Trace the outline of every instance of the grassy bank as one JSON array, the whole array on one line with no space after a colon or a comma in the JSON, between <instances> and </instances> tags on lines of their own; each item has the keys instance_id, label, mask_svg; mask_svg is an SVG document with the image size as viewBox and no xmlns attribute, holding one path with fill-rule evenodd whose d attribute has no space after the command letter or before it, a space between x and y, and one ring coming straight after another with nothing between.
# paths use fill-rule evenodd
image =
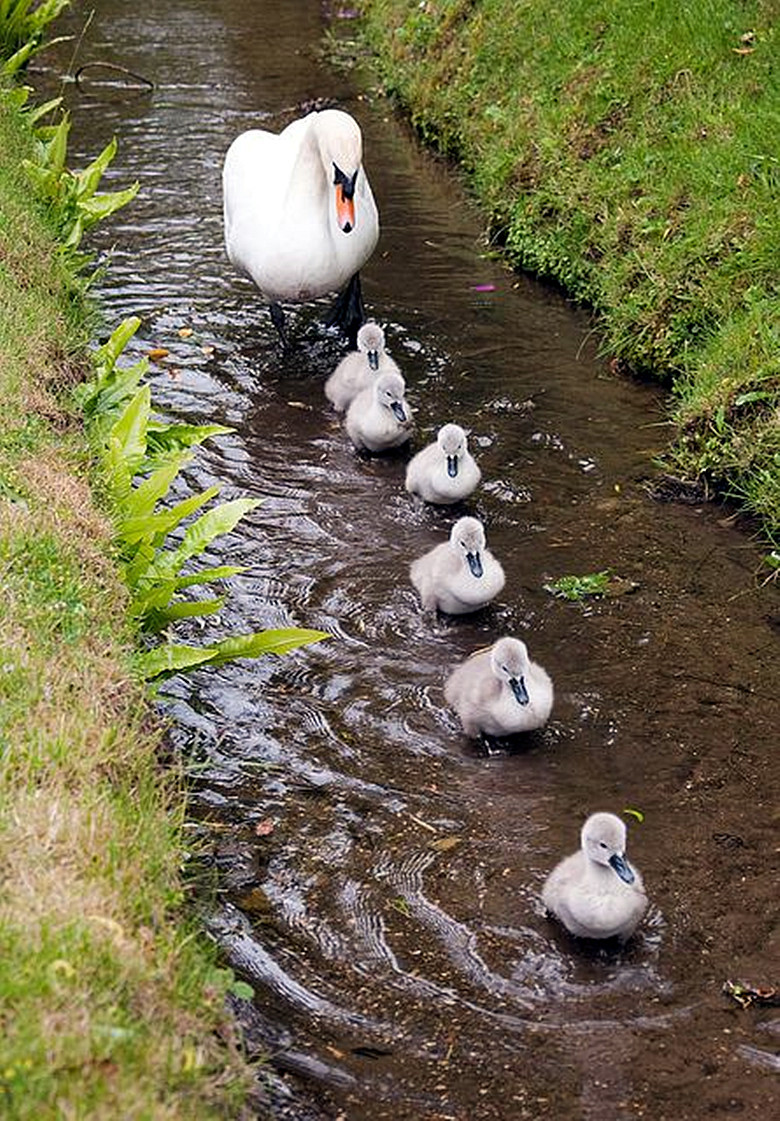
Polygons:
<instances>
[{"instance_id":1,"label":"grassy bank","mask_svg":"<svg viewBox=\"0 0 780 1121\"><path fill-rule=\"evenodd\" d=\"M82 424L72 405L71 388L84 372L91 317L81 286L58 253L50 214L34 198L20 165L32 138L0 89L0 465L0 944L0 1115L10 1118L202 1118L240 1115L247 1078L223 1011L228 977L184 919L181 867L186 859L181 785L157 763L160 738L129 668L134 635L126 623L128 595L117 576L109 523L92 501L94 478Z\"/></svg>"},{"instance_id":2,"label":"grassy bank","mask_svg":"<svg viewBox=\"0 0 780 1121\"><path fill-rule=\"evenodd\" d=\"M362 0L366 31L386 88L398 97L425 138L462 163L496 237L516 266L555 280L596 310L606 352L633 368L668 381L677 435L668 453L668 469L689 479L704 478L760 516L768 535L780 539L780 152L780 37L774 0L695 0L649 4L628 0L565 0L553 5L534 0Z\"/></svg>"}]
</instances>

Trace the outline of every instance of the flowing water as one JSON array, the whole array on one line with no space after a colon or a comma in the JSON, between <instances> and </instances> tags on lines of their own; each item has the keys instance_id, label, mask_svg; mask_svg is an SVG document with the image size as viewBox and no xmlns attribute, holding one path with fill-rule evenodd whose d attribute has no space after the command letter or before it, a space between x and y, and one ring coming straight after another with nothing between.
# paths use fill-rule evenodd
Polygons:
<instances>
[{"instance_id":1,"label":"flowing water","mask_svg":"<svg viewBox=\"0 0 780 1121\"><path fill-rule=\"evenodd\" d=\"M154 90L129 90L115 72L90 67L68 94L75 120L71 158L93 156L115 133L120 142L109 185L140 179L142 194L96 235L112 264L98 284L110 327L132 312L144 318L132 355L165 346L171 354L154 368L153 393L166 416L235 427L200 450L186 480L194 489L220 482L223 498L251 494L264 502L212 551L215 560L246 565L219 620L206 622L199 642L266 626L300 625L329 631L330 640L287 657L235 664L171 681L164 694L173 745L194 768L193 826L218 868L219 901L209 923L239 975L251 982L273 1039L276 1065L305 1075L324 1117L408 1119L768 1117L778 1105L778 1018L771 1008L739 1008L720 992L726 978L764 984L777 979L778 596L755 581L759 552L718 507L658 505L643 485L667 436L661 393L616 377L600 359L588 319L557 293L486 258L478 218L449 167L426 154L384 101L367 97L317 58L324 18L316 2L155 0L140 7L103 0L79 46L78 61L118 63L154 81ZM327 302L292 312L296 349L282 359L268 314L251 284L235 276L222 249L220 167L230 139L249 126L280 128L312 97L330 97L359 118L382 225L381 245L363 275L368 311L383 324L417 410L417 448L448 419L467 424L485 482L468 509L481 517L508 579L497 605L469 619L424 618L408 578L408 563L447 535L453 511L424 508L403 491L404 455L364 460L354 454L321 389L344 347L319 326ZM644 823L629 815L629 855L643 873L652 904L640 933L623 951L587 950L567 937L543 914L538 893L548 869L577 845L581 821L593 809L640 809ZM556 704L547 729L491 753L463 736L441 690L450 666L503 632L520 635L556 682ZM563 602L543 589L552 578L608 568L638 587L630 593L581 604ZM301 1098L284 1115L310 1116Z\"/></svg>"}]
</instances>

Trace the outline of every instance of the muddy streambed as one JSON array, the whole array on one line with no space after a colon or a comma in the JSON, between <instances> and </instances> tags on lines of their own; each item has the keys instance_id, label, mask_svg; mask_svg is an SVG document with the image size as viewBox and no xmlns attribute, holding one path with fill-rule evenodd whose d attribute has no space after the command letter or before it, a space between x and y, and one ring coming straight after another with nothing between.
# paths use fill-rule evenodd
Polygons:
<instances>
[{"instance_id":1,"label":"muddy streambed","mask_svg":"<svg viewBox=\"0 0 780 1121\"><path fill-rule=\"evenodd\" d=\"M756 589L757 549L717 508L657 504L643 486L666 435L659 392L612 377L586 319L558 294L483 257L479 221L450 170L423 152L386 104L367 100L314 55L324 26L318 3L154 2L141 7L105 0L87 29L77 60L118 63L153 80L153 92L122 91L108 71L71 90L75 153L94 155L114 132L120 141L110 185L141 180L141 196L98 234L112 264L98 285L110 325L134 312L145 320L133 354L164 346L171 352L152 378L157 404L168 416L230 424L236 431L205 446L188 472L190 487L222 483L224 496L257 495L264 503L214 548L214 560L246 565L219 620L195 631L199 641L266 626L300 625L329 631L329 641L281 660L247 662L169 682L163 699L175 747L193 766L193 832L207 836L220 881L212 928L276 1032L278 1065L304 1073L325 1115L353 1118L574 1118L769 1116L778 1103L778 1014L770 1008L740 1008L720 992L725 979L777 981L778 601L773 589ZM509 579L496 606L471 618L424 620L408 580L408 562L447 535L453 512L421 507L403 489L404 456L364 461L353 453L321 390L343 347L318 326L325 303L294 313L295 351L283 360L266 311L249 283L236 277L222 253L219 179L222 156L234 134L254 124L278 129L314 96L334 98L359 118L382 223L380 247L364 274L364 294L407 378L418 421L417 448L447 419L468 424L485 482L469 509L481 518ZM622 953L586 952L544 918L538 892L550 865L574 847L588 811L641 809L645 822L629 821L629 854L644 874L653 906L639 936ZM449 666L501 633L518 633L554 678L558 697L548 728L490 756L462 736L441 692ZM608 568L639 586L631 593L581 605L562 602L543 589L550 578Z\"/></svg>"}]
</instances>

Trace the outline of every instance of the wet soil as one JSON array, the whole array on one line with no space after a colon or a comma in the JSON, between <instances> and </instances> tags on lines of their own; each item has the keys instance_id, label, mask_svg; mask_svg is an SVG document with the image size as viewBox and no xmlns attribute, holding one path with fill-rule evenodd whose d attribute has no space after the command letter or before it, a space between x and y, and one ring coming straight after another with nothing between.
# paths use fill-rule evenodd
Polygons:
<instances>
[{"instance_id":1,"label":"wet soil","mask_svg":"<svg viewBox=\"0 0 780 1121\"><path fill-rule=\"evenodd\" d=\"M719 506L654 502L647 488L666 434L661 392L612 375L587 317L555 291L508 271L484 253L480 220L449 168L426 154L386 103L369 97L318 60L323 15L316 3L154 1L141 7L104 0L81 41L77 62L110 61L150 78L154 90L129 90L106 70L68 92L75 121L71 156L94 155L114 133L120 143L109 186L140 179L141 195L96 235L112 263L98 284L109 327L131 312L144 317L133 355L164 346L171 354L154 368L154 398L166 416L231 424L236 431L202 448L187 475L191 488L221 483L223 498L253 494L264 503L214 548L214 562L245 564L220 619L193 629L199 640L268 626L301 625L329 631L330 640L280 660L245 662L171 681L162 700L174 747L193 768L192 827L218 874L218 901L207 921L237 972L256 987L255 1036L270 1042L275 1064L306 1079L324 1116L354 1119L575 1119L767 1117L779 1108L778 1010L756 1004L744 1009L720 991L727 978L767 984L778 980L778 596L756 580L760 551ZM464 619L424 619L407 575L410 561L446 536L454 512L425 508L403 491L404 454L372 460L356 457L321 390L343 347L320 326L326 302L293 311L294 351L283 358L263 302L225 260L221 240L220 162L231 139L249 126L280 128L314 97L332 98L359 118L382 224L381 243L363 278L369 312L383 324L417 410L417 448L449 419L468 425L485 483L467 508L485 521L489 544L507 571L507 587L493 608ZM590 949L565 936L542 912L538 891L549 868L577 845L580 824L589 811L629 809L629 855L644 875L652 906L638 936L624 950ZM547 729L490 752L463 737L441 691L450 666L503 633L518 634L556 681L556 703ZM549 595L549 580L607 568L637 588L632 593L576 604ZM309 1106L277 1098L277 1115L309 1117Z\"/></svg>"}]
</instances>

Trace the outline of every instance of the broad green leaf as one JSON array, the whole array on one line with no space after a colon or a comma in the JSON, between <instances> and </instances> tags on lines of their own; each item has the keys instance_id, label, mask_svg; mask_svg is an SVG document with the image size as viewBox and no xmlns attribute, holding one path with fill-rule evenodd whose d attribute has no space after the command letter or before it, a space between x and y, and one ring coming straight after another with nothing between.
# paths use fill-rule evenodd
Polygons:
<instances>
[{"instance_id":1,"label":"broad green leaf","mask_svg":"<svg viewBox=\"0 0 780 1121\"><path fill-rule=\"evenodd\" d=\"M142 320L138 317L132 316L123 320L110 336L109 340L93 353L93 362L98 366L104 363L108 363L112 367L140 326Z\"/></svg>"},{"instance_id":2,"label":"broad green leaf","mask_svg":"<svg viewBox=\"0 0 780 1121\"><path fill-rule=\"evenodd\" d=\"M215 581L220 579L224 579L247 571L247 566L236 566L224 565L201 570L192 574L176 577L175 586L177 590Z\"/></svg>"},{"instance_id":3,"label":"broad green leaf","mask_svg":"<svg viewBox=\"0 0 780 1121\"><path fill-rule=\"evenodd\" d=\"M76 174L78 199L83 206L94 194L106 169L113 159L117 150L117 141L115 136L88 166L88 167Z\"/></svg>"},{"instance_id":4,"label":"broad green leaf","mask_svg":"<svg viewBox=\"0 0 780 1121\"><path fill-rule=\"evenodd\" d=\"M98 382L89 383L78 398L86 415L97 422L97 435L103 436L106 425L113 423L122 404L136 393L141 379L148 371L148 361L143 359L132 367L116 369Z\"/></svg>"},{"instance_id":5,"label":"broad green leaf","mask_svg":"<svg viewBox=\"0 0 780 1121\"><path fill-rule=\"evenodd\" d=\"M128 188L118 191L96 195L83 201L79 201L80 212L89 219L86 223L89 227L97 222L106 218L134 199L140 189L140 183L136 182Z\"/></svg>"},{"instance_id":6,"label":"broad green leaf","mask_svg":"<svg viewBox=\"0 0 780 1121\"><path fill-rule=\"evenodd\" d=\"M133 475L124 457L122 447L119 441L113 437L109 437L108 441L104 448L102 457L103 465L111 495L116 509L119 510L131 492Z\"/></svg>"},{"instance_id":7,"label":"broad green leaf","mask_svg":"<svg viewBox=\"0 0 780 1121\"><path fill-rule=\"evenodd\" d=\"M84 225L81 217L77 217L60 232L63 239L63 243L66 249L76 249L80 245L84 231Z\"/></svg>"},{"instance_id":8,"label":"broad green leaf","mask_svg":"<svg viewBox=\"0 0 780 1121\"><path fill-rule=\"evenodd\" d=\"M162 645L137 656L136 665L143 677L147 680L164 675L169 676L182 670L188 669L208 661L211 656L211 651L207 648L202 648L184 645Z\"/></svg>"},{"instance_id":9,"label":"broad green leaf","mask_svg":"<svg viewBox=\"0 0 780 1121\"><path fill-rule=\"evenodd\" d=\"M145 629L154 628L156 617L167 610L175 594L183 589L224 579L246 570L240 566L219 566L182 577L159 579L153 582L144 579L144 573L148 568L148 559L142 555L133 559L132 566L139 576L130 608L131 615L140 621ZM125 576L127 584L133 589L133 573L125 569Z\"/></svg>"},{"instance_id":10,"label":"broad green leaf","mask_svg":"<svg viewBox=\"0 0 780 1121\"><path fill-rule=\"evenodd\" d=\"M130 518L123 522L119 530L121 539L129 543L145 538L151 540L158 545L162 543L162 539L182 521L208 502L218 493L219 487L215 486L206 491L189 497L170 509L159 513Z\"/></svg>"},{"instance_id":11,"label":"broad green leaf","mask_svg":"<svg viewBox=\"0 0 780 1121\"><path fill-rule=\"evenodd\" d=\"M47 145L45 165L48 169L58 174L64 171L68 137L71 123L69 118L66 114L61 121L55 128L52 138Z\"/></svg>"},{"instance_id":12,"label":"broad green leaf","mask_svg":"<svg viewBox=\"0 0 780 1121\"><path fill-rule=\"evenodd\" d=\"M231 531L244 515L259 505L259 500L249 499L237 499L218 506L204 514L186 530L180 546L176 549L162 553L155 561L148 575L165 578L176 575L190 557L201 554L215 538Z\"/></svg>"},{"instance_id":13,"label":"broad green leaf","mask_svg":"<svg viewBox=\"0 0 780 1121\"><path fill-rule=\"evenodd\" d=\"M43 0L30 14L25 16L25 22L30 34L37 35L67 7L71 0ZM30 4L24 3L24 9L28 8Z\"/></svg>"},{"instance_id":14,"label":"broad green leaf","mask_svg":"<svg viewBox=\"0 0 780 1121\"><path fill-rule=\"evenodd\" d=\"M32 87L26 86L19 87L3 90L0 94L2 97L3 103L13 110L18 111L23 114L24 119L28 119L27 113L33 111L24 109L31 94L34 92ZM0 11L0 19L2 19L2 14Z\"/></svg>"},{"instance_id":15,"label":"broad green leaf","mask_svg":"<svg viewBox=\"0 0 780 1121\"><path fill-rule=\"evenodd\" d=\"M110 433L111 442L116 442L121 450L121 454L130 471L134 472L142 461L146 451L146 430L151 409L151 390L147 384L139 390L113 426Z\"/></svg>"},{"instance_id":16,"label":"broad green leaf","mask_svg":"<svg viewBox=\"0 0 780 1121\"><path fill-rule=\"evenodd\" d=\"M200 443L213 436L233 433L236 429L218 424L197 425L183 424L167 424L155 422L150 422L148 437L149 457L164 452L186 449Z\"/></svg>"},{"instance_id":17,"label":"broad green leaf","mask_svg":"<svg viewBox=\"0 0 780 1121\"><path fill-rule=\"evenodd\" d=\"M58 180L56 173L27 159L23 159L21 163L28 178L35 188L47 199L55 198Z\"/></svg>"},{"instance_id":18,"label":"broad green leaf","mask_svg":"<svg viewBox=\"0 0 780 1121\"><path fill-rule=\"evenodd\" d=\"M33 126L50 112L61 105L63 98L58 97L48 101L42 105L37 107L32 107L24 111L24 118L30 126Z\"/></svg>"},{"instance_id":19,"label":"broad green leaf","mask_svg":"<svg viewBox=\"0 0 780 1121\"><path fill-rule=\"evenodd\" d=\"M208 661L209 666L217 666L239 657L254 658L269 654L282 655L302 646L318 642L331 636L326 632L297 628L283 628L281 629L270 629L252 634L241 635L228 638L210 648L213 656Z\"/></svg>"},{"instance_id":20,"label":"broad green leaf","mask_svg":"<svg viewBox=\"0 0 780 1121\"><path fill-rule=\"evenodd\" d=\"M152 513L157 502L167 494L173 481L184 464L189 461L192 457L184 453L163 465L135 488L129 498L124 512L128 523L131 519L148 516Z\"/></svg>"},{"instance_id":21,"label":"broad green leaf","mask_svg":"<svg viewBox=\"0 0 780 1121\"><path fill-rule=\"evenodd\" d=\"M177 590L175 580L171 579L157 581L153 584L139 584L139 589L131 600L130 613L134 618L142 620L156 611L160 611L167 607ZM141 563L136 559L132 564L137 565ZM132 589L131 579L127 579L128 583Z\"/></svg>"},{"instance_id":22,"label":"broad green leaf","mask_svg":"<svg viewBox=\"0 0 780 1121\"><path fill-rule=\"evenodd\" d=\"M147 632L154 633L163 629L171 623L187 618L203 616L216 613L224 606L225 596L207 600L178 602L162 609L151 612L142 625Z\"/></svg>"},{"instance_id":23,"label":"broad green leaf","mask_svg":"<svg viewBox=\"0 0 780 1121\"><path fill-rule=\"evenodd\" d=\"M7 78L11 78L24 66L31 56L35 53L36 45L35 41L31 39L5 61L0 68L0 73Z\"/></svg>"},{"instance_id":24,"label":"broad green leaf","mask_svg":"<svg viewBox=\"0 0 780 1121\"><path fill-rule=\"evenodd\" d=\"M165 676L196 666L216 667L236 658L243 657L253 658L269 654L281 655L301 646L319 641L330 636L325 632L295 628L275 629L233 637L211 647L201 648L183 645L161 646L139 657L138 664L143 676L147 679Z\"/></svg>"}]
</instances>

